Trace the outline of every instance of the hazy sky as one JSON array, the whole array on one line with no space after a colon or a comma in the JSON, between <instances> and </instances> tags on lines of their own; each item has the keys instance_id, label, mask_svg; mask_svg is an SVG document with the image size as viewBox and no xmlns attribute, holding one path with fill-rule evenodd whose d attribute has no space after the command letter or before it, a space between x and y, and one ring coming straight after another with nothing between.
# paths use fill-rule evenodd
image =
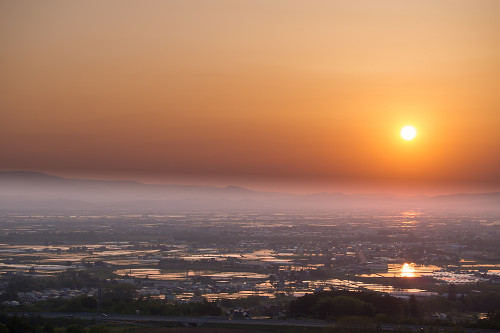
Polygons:
<instances>
[{"instance_id":1,"label":"hazy sky","mask_svg":"<svg viewBox=\"0 0 500 333\"><path fill-rule=\"evenodd\" d=\"M33 170L68 176L133 179L151 182L241 185L253 188L361 192L431 193L440 192L500 190L500 0L357 1L187 0L111 1L14 1L0 0L0 170ZM406 142L398 135L402 125L413 124L419 132L415 140Z\"/></svg>"}]
</instances>

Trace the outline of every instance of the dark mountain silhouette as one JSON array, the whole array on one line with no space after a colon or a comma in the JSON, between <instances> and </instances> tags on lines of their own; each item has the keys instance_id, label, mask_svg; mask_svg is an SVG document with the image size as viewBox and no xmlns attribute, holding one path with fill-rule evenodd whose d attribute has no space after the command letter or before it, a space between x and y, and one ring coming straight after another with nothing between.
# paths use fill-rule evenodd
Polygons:
<instances>
[{"instance_id":1,"label":"dark mountain silhouette","mask_svg":"<svg viewBox=\"0 0 500 333\"><path fill-rule=\"evenodd\" d=\"M64 210L81 209L102 209L106 208L135 210L140 209L202 210L239 209L319 209L323 210L340 209L417 208L448 209L500 210L500 193L456 194L428 197L402 197L372 194L348 195L340 193L324 193L302 194L256 191L236 186L219 187L207 186L146 184L133 181L92 180L68 178L28 171L0 172L0 209Z\"/></svg>"}]
</instances>

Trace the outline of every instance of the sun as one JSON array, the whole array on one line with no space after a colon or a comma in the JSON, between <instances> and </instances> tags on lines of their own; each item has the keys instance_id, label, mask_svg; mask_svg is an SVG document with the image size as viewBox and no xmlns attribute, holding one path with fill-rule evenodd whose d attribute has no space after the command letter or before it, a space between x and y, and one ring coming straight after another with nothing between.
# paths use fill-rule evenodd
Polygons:
<instances>
[{"instance_id":1,"label":"sun","mask_svg":"<svg viewBox=\"0 0 500 333\"><path fill-rule=\"evenodd\" d=\"M415 128L412 126L404 126L401 130L400 134L403 139L408 141L413 140L416 136L417 132Z\"/></svg>"},{"instance_id":2,"label":"sun","mask_svg":"<svg viewBox=\"0 0 500 333\"><path fill-rule=\"evenodd\" d=\"M416 272L414 263L410 263L410 264L405 262L401 269L401 276L404 277L415 277L415 272Z\"/></svg>"}]
</instances>

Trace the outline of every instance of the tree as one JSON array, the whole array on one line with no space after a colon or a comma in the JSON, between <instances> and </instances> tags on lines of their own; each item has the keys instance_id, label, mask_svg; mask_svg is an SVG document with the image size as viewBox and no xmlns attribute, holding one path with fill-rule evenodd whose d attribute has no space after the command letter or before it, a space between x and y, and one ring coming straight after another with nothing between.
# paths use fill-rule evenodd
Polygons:
<instances>
[{"instance_id":1,"label":"tree","mask_svg":"<svg viewBox=\"0 0 500 333\"><path fill-rule=\"evenodd\" d=\"M414 295L411 295L409 301L409 310L411 315L414 316L418 315L420 311L419 310L419 306L417 301Z\"/></svg>"},{"instance_id":2,"label":"tree","mask_svg":"<svg viewBox=\"0 0 500 333\"><path fill-rule=\"evenodd\" d=\"M108 328L109 327L99 325L101 326L94 326L89 329L89 333L108 333L112 331Z\"/></svg>"},{"instance_id":3,"label":"tree","mask_svg":"<svg viewBox=\"0 0 500 333\"><path fill-rule=\"evenodd\" d=\"M46 323L43 328L43 333L54 333L55 331L55 329L53 323L49 321L49 322Z\"/></svg>"},{"instance_id":4,"label":"tree","mask_svg":"<svg viewBox=\"0 0 500 333\"><path fill-rule=\"evenodd\" d=\"M457 294L456 285L454 284L450 284L448 290L448 299L453 301L457 299Z\"/></svg>"},{"instance_id":5,"label":"tree","mask_svg":"<svg viewBox=\"0 0 500 333\"><path fill-rule=\"evenodd\" d=\"M86 330L82 327L79 325L71 325L66 329L66 333L86 333Z\"/></svg>"},{"instance_id":6,"label":"tree","mask_svg":"<svg viewBox=\"0 0 500 333\"><path fill-rule=\"evenodd\" d=\"M338 317L349 315L356 315L371 314L373 306L358 299L352 297L346 296L338 296L336 297L327 297L319 300L313 307L313 312L316 312L319 318Z\"/></svg>"},{"instance_id":7,"label":"tree","mask_svg":"<svg viewBox=\"0 0 500 333\"><path fill-rule=\"evenodd\" d=\"M10 332L8 328L5 324L0 323L0 333L8 333Z\"/></svg>"}]
</instances>

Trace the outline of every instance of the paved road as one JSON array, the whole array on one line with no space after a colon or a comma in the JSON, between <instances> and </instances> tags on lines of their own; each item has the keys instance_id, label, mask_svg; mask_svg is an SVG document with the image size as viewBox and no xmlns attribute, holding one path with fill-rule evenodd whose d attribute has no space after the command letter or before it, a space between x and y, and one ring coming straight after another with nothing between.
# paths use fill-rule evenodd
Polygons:
<instances>
[{"instance_id":1,"label":"paved road","mask_svg":"<svg viewBox=\"0 0 500 333\"><path fill-rule=\"evenodd\" d=\"M107 314L103 315L94 313L65 313L43 312L32 313L31 314L49 318L69 317L77 319L104 321L141 322L179 322L189 325L198 326L209 323L218 324L232 324L255 325L282 326L320 327L323 327L335 325L336 323L317 320L271 319L235 319L231 320L225 317L213 317L207 316L197 317L175 316L161 316L139 315ZM416 331L422 328L432 327L433 326L415 325L381 324L380 327L383 330L407 329L412 331ZM466 328L467 333L481 333L494 332L498 333L500 331L494 330ZM434 327L446 329L450 327Z\"/></svg>"},{"instance_id":2,"label":"paved road","mask_svg":"<svg viewBox=\"0 0 500 333\"><path fill-rule=\"evenodd\" d=\"M255 325L269 325L302 326L323 327L334 324L331 322L308 320L297 320L257 319L235 319L231 320L225 317L217 317L205 316L199 317L177 316L162 316L140 315L108 314L103 315L94 313L65 313L43 312L32 313L31 314L49 318L68 317L79 319L105 321L119 321L172 322L180 322L188 324L194 324L201 325L207 323L217 323Z\"/></svg>"}]
</instances>

